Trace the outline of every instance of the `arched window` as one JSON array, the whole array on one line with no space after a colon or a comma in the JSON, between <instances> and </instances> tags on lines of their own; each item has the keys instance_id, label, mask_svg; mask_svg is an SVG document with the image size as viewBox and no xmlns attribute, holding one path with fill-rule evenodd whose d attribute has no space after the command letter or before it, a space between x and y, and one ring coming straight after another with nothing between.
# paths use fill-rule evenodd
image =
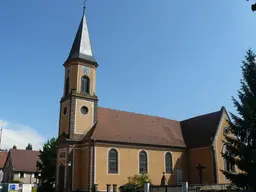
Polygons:
<instances>
[{"instance_id":1,"label":"arched window","mask_svg":"<svg viewBox=\"0 0 256 192\"><path fill-rule=\"evenodd\" d=\"M67 76L65 82L65 89L64 94L65 96L68 95L69 91L69 76Z\"/></svg>"},{"instance_id":2,"label":"arched window","mask_svg":"<svg viewBox=\"0 0 256 192\"><path fill-rule=\"evenodd\" d=\"M108 173L118 173L118 151L115 149L111 149L110 151L109 149L108 156Z\"/></svg>"},{"instance_id":3,"label":"arched window","mask_svg":"<svg viewBox=\"0 0 256 192\"><path fill-rule=\"evenodd\" d=\"M223 157L224 165L224 170L226 171L235 172L235 165L234 164L230 162L226 159ZM223 145L222 153L223 152L225 155L226 151L227 153L225 145Z\"/></svg>"},{"instance_id":4,"label":"arched window","mask_svg":"<svg viewBox=\"0 0 256 192\"><path fill-rule=\"evenodd\" d=\"M165 155L165 172L168 173L172 173L173 168L172 161L172 154L169 152L168 151Z\"/></svg>"},{"instance_id":5,"label":"arched window","mask_svg":"<svg viewBox=\"0 0 256 192\"><path fill-rule=\"evenodd\" d=\"M90 81L88 77L87 76L83 76L81 79L81 92L86 93L90 94L89 93L89 89Z\"/></svg>"},{"instance_id":6,"label":"arched window","mask_svg":"<svg viewBox=\"0 0 256 192\"><path fill-rule=\"evenodd\" d=\"M139 154L139 173L141 174L145 173L148 173L148 164L147 153L145 151L141 151Z\"/></svg>"}]
</instances>

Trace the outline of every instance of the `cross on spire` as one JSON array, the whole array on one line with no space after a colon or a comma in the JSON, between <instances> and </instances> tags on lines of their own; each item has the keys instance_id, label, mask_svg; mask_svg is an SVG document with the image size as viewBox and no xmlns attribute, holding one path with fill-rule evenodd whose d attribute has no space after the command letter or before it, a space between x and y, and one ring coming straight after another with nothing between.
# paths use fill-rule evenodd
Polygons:
<instances>
[{"instance_id":1,"label":"cross on spire","mask_svg":"<svg viewBox=\"0 0 256 192\"><path fill-rule=\"evenodd\" d=\"M85 13L86 5L87 0L84 0L83 4L84 3L83 9Z\"/></svg>"}]
</instances>

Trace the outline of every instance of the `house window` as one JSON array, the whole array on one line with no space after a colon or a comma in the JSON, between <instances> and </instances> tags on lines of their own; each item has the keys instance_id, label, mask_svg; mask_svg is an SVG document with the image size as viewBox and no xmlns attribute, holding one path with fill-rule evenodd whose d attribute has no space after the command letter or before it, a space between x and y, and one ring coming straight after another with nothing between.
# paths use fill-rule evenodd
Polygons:
<instances>
[{"instance_id":1,"label":"house window","mask_svg":"<svg viewBox=\"0 0 256 192\"><path fill-rule=\"evenodd\" d=\"M59 155L60 160L61 159L65 159L66 157L66 152L60 152Z\"/></svg>"},{"instance_id":2,"label":"house window","mask_svg":"<svg viewBox=\"0 0 256 192\"><path fill-rule=\"evenodd\" d=\"M68 111L67 107L64 107L63 114L65 116L66 116Z\"/></svg>"},{"instance_id":3,"label":"house window","mask_svg":"<svg viewBox=\"0 0 256 192\"><path fill-rule=\"evenodd\" d=\"M110 151L109 149L108 158L108 164L109 166L108 173L118 173L118 151L115 149L111 149Z\"/></svg>"},{"instance_id":4,"label":"house window","mask_svg":"<svg viewBox=\"0 0 256 192\"><path fill-rule=\"evenodd\" d=\"M20 178L25 178L25 173L21 172L20 174Z\"/></svg>"},{"instance_id":5,"label":"house window","mask_svg":"<svg viewBox=\"0 0 256 192\"><path fill-rule=\"evenodd\" d=\"M224 170L226 171L235 172L235 165L227 160L225 158L224 161Z\"/></svg>"},{"instance_id":6,"label":"house window","mask_svg":"<svg viewBox=\"0 0 256 192\"><path fill-rule=\"evenodd\" d=\"M65 84L65 91L64 95L67 96L69 92L69 77L66 77Z\"/></svg>"},{"instance_id":7,"label":"house window","mask_svg":"<svg viewBox=\"0 0 256 192\"><path fill-rule=\"evenodd\" d=\"M169 152L168 151L165 155L165 172L168 173L172 173L172 168L173 170L172 163L172 154Z\"/></svg>"},{"instance_id":8,"label":"house window","mask_svg":"<svg viewBox=\"0 0 256 192\"><path fill-rule=\"evenodd\" d=\"M88 107L84 106L82 106L80 110L83 115L84 115L88 114L89 110Z\"/></svg>"},{"instance_id":9,"label":"house window","mask_svg":"<svg viewBox=\"0 0 256 192\"><path fill-rule=\"evenodd\" d=\"M147 173L148 173L148 166L147 153L145 151L141 151L139 154L139 172L140 174Z\"/></svg>"},{"instance_id":10,"label":"house window","mask_svg":"<svg viewBox=\"0 0 256 192\"><path fill-rule=\"evenodd\" d=\"M81 79L81 92L86 93L90 94L89 93L89 84L90 82L88 77L87 76L83 76Z\"/></svg>"},{"instance_id":11,"label":"house window","mask_svg":"<svg viewBox=\"0 0 256 192\"><path fill-rule=\"evenodd\" d=\"M235 172L235 165L231 162L224 158L223 157L224 165L224 170L227 171L231 172ZM223 153L227 153L225 145L223 145Z\"/></svg>"}]
</instances>

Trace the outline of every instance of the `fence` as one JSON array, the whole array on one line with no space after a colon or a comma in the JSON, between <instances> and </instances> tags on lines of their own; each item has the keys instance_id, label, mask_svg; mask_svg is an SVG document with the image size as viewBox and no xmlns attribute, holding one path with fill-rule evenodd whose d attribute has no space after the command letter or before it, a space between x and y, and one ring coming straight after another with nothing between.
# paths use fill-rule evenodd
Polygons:
<instances>
[{"instance_id":1,"label":"fence","mask_svg":"<svg viewBox=\"0 0 256 192\"><path fill-rule=\"evenodd\" d=\"M182 186L150 186L150 192L182 192Z\"/></svg>"},{"instance_id":2,"label":"fence","mask_svg":"<svg viewBox=\"0 0 256 192\"><path fill-rule=\"evenodd\" d=\"M144 186L144 192L188 192L188 184L189 183L185 182L183 183L181 184L183 185L169 185L161 186L161 185L159 186L151 185L148 183L147 182Z\"/></svg>"},{"instance_id":3,"label":"fence","mask_svg":"<svg viewBox=\"0 0 256 192\"><path fill-rule=\"evenodd\" d=\"M163 186L159 185L160 186L152 185L149 183L145 183L144 186L145 187L139 188L134 185L125 185L119 188L119 190L117 189L117 185L111 185L107 184L106 187L106 192L144 192L188 192L188 184L189 183L185 182L181 184L183 185L167 185ZM93 190L94 192L98 192L98 186L99 185L95 184Z\"/></svg>"},{"instance_id":4,"label":"fence","mask_svg":"<svg viewBox=\"0 0 256 192\"><path fill-rule=\"evenodd\" d=\"M200 192L212 191L225 192L229 192L231 191L231 187L230 184L206 184L202 185L190 185L188 189L189 189L189 192L198 192L202 191Z\"/></svg>"},{"instance_id":5,"label":"fence","mask_svg":"<svg viewBox=\"0 0 256 192\"><path fill-rule=\"evenodd\" d=\"M0 186L0 192L36 192L36 185L32 184L22 184L6 183L1 183Z\"/></svg>"}]
</instances>

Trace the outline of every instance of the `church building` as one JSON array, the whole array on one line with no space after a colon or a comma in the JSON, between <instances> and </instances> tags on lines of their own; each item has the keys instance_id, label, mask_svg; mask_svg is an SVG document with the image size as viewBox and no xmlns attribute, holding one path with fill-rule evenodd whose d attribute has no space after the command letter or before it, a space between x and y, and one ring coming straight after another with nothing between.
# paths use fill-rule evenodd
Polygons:
<instances>
[{"instance_id":1,"label":"church building","mask_svg":"<svg viewBox=\"0 0 256 192\"><path fill-rule=\"evenodd\" d=\"M173 120L165 118L99 107L96 91L96 78L98 63L94 57L90 41L85 10L69 54L64 64L64 89L60 104L58 145L57 150L56 187L58 192L85 191L91 191L96 183L99 191L106 191L107 185L117 185L117 189L128 182L128 177L138 174L148 174L153 185L160 185L162 177L164 173L168 185L175 185L187 180L189 184L222 184L229 183L220 170L226 170L235 171L235 168L231 166L223 159L221 153L224 149L223 144L225 129L228 125L229 117L225 108L221 107L218 111L213 112L181 121Z\"/></svg>"}]
</instances>

